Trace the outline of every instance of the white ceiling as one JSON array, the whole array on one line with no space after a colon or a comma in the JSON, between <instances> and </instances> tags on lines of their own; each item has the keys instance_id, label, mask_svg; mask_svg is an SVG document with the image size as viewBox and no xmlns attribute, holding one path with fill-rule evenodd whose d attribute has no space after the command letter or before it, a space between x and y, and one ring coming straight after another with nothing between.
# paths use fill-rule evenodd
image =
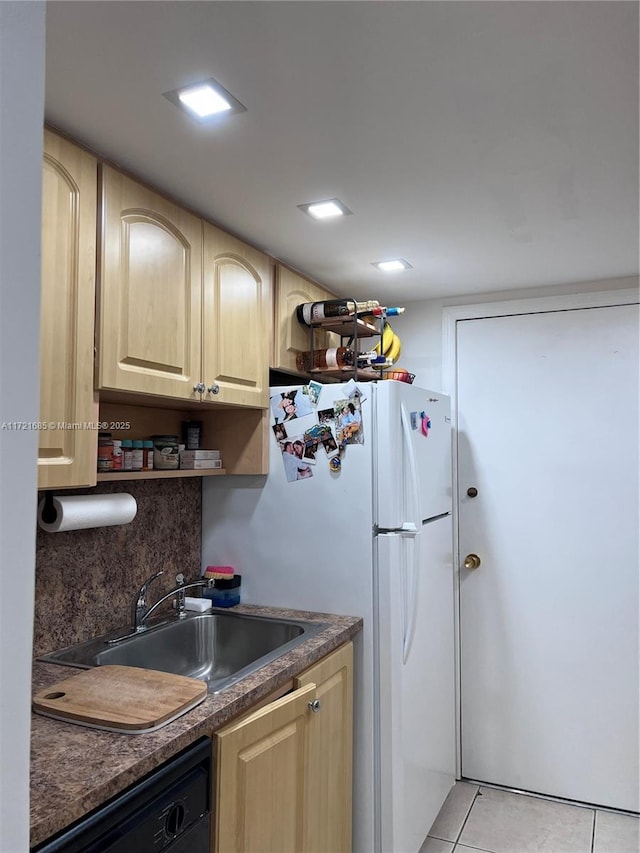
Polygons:
<instances>
[{"instance_id":1,"label":"white ceiling","mask_svg":"<svg viewBox=\"0 0 640 853\"><path fill-rule=\"evenodd\" d=\"M638 273L638 4L634 2L404 2L185 2L53 2L47 6L46 120L231 231L342 294L397 304L410 300L632 275ZM208 127L197 124L163 97L161 93L213 76L248 109ZM297 208L297 204L338 196L354 214L338 221L315 222ZM390 276L377 271L370 262L399 256L407 259L415 269Z\"/></svg>"}]
</instances>

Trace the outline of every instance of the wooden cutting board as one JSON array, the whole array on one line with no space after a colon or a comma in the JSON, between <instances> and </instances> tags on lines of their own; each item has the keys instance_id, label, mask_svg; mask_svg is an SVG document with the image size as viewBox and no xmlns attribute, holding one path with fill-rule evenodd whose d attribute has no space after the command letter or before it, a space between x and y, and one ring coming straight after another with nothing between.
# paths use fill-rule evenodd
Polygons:
<instances>
[{"instance_id":1,"label":"wooden cutting board","mask_svg":"<svg viewBox=\"0 0 640 853\"><path fill-rule=\"evenodd\" d=\"M108 665L85 670L38 692L33 698L32 707L35 712L64 721L111 731L135 734L157 730L193 708L206 698L208 688L203 680L130 666Z\"/></svg>"}]
</instances>

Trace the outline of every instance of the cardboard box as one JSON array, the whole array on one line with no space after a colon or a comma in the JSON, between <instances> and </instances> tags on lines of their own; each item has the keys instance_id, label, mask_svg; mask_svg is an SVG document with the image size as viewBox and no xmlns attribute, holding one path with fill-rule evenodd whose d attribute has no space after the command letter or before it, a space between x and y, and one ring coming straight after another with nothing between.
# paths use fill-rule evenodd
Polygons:
<instances>
[{"instance_id":1,"label":"cardboard box","mask_svg":"<svg viewBox=\"0 0 640 853\"><path fill-rule=\"evenodd\" d=\"M180 470L195 470L218 469L222 469L222 460L218 459L198 459L186 460L180 459Z\"/></svg>"},{"instance_id":2,"label":"cardboard box","mask_svg":"<svg viewBox=\"0 0 640 853\"><path fill-rule=\"evenodd\" d=\"M220 450L210 450L198 449L196 450L185 450L180 453L180 459L185 461L198 460L220 460Z\"/></svg>"}]
</instances>

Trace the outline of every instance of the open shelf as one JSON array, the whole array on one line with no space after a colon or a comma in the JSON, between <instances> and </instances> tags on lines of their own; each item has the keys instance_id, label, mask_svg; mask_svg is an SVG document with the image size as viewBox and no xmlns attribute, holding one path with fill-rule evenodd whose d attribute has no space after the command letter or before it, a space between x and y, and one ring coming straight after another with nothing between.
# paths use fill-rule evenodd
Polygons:
<instances>
[{"instance_id":1,"label":"open shelf","mask_svg":"<svg viewBox=\"0 0 640 853\"><path fill-rule=\"evenodd\" d=\"M120 471L109 473L101 473L97 474L97 482L128 481L150 479L165 479L191 477L198 477L220 475L226 475L226 469L222 468L220 469L182 470L159 470L137 471Z\"/></svg>"},{"instance_id":2,"label":"open shelf","mask_svg":"<svg viewBox=\"0 0 640 853\"><path fill-rule=\"evenodd\" d=\"M364 338L378 337L380 350L382 352L382 332L384 325L384 317L372 317L364 319L351 315L317 320L309 323L309 350L314 351L314 331L320 329L339 335L341 346L347 346L351 348L357 353L359 349L358 342ZM327 379L332 381L345 382L352 378L358 381L376 381L382 379L384 372L370 367L358 368L356 364L348 368L318 369L312 370L304 374L310 378ZM325 303L340 302L344 300L325 300ZM350 301L356 304L356 300L351 299ZM321 303L313 303L314 306Z\"/></svg>"},{"instance_id":3,"label":"open shelf","mask_svg":"<svg viewBox=\"0 0 640 853\"><path fill-rule=\"evenodd\" d=\"M371 323L360 319L354 320L353 316L344 318L338 318L324 319L311 325L327 330L335 332L343 337L352 337L355 327L357 330L357 335L358 339L367 337L380 336L378 328Z\"/></svg>"},{"instance_id":4,"label":"open shelf","mask_svg":"<svg viewBox=\"0 0 640 853\"><path fill-rule=\"evenodd\" d=\"M339 368L322 370L313 370L304 375L312 378L317 377L326 377L340 381L347 382L350 378L355 378L359 381L376 381L384 378L384 371L377 371L371 368L357 368L354 375L354 368L349 367L343 369Z\"/></svg>"}]
</instances>

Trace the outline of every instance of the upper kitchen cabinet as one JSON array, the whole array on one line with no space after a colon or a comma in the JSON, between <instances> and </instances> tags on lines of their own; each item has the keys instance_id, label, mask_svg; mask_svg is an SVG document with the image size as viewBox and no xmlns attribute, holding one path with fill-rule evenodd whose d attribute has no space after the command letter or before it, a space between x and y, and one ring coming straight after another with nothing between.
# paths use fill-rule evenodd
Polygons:
<instances>
[{"instance_id":1,"label":"upper kitchen cabinet","mask_svg":"<svg viewBox=\"0 0 640 853\"><path fill-rule=\"evenodd\" d=\"M276 370L298 373L296 365L296 355L301 351L310 350L310 329L300 323L296 316L296 307L301 303L322 301L336 298L334 294L280 264L276 264L275 285L274 334L272 360L271 367ZM314 347L324 348L339 345L338 335L317 328L314 332Z\"/></svg>"},{"instance_id":2,"label":"upper kitchen cabinet","mask_svg":"<svg viewBox=\"0 0 640 853\"><path fill-rule=\"evenodd\" d=\"M204 222L204 262L202 380L205 386L203 399L250 407L266 408L268 404L268 382L271 290L270 285L270 261L267 256L217 228Z\"/></svg>"},{"instance_id":3,"label":"upper kitchen cabinet","mask_svg":"<svg viewBox=\"0 0 640 853\"><path fill-rule=\"evenodd\" d=\"M45 130L42 211L42 252L40 356L40 419L48 428L39 430L38 471L38 488L66 488L96 485L97 430L92 428L98 417L97 403L93 388L95 272L96 263L97 159L49 130Z\"/></svg>"},{"instance_id":4,"label":"upper kitchen cabinet","mask_svg":"<svg viewBox=\"0 0 640 853\"><path fill-rule=\"evenodd\" d=\"M101 246L98 315L99 360L98 385L102 389L197 401L201 399L202 222L196 217L107 165L101 166Z\"/></svg>"}]
</instances>

